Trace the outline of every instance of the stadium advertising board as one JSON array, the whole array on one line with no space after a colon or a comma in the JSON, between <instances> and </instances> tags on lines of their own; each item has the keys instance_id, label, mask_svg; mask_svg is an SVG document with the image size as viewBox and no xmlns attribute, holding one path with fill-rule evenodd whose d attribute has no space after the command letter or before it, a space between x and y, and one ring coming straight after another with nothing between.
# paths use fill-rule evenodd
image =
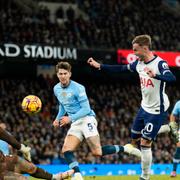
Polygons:
<instances>
[{"instance_id":1,"label":"stadium advertising board","mask_svg":"<svg viewBox=\"0 0 180 180\"><path fill-rule=\"evenodd\" d=\"M67 59L71 59L76 60L77 58L77 49L75 48L64 47L60 47L44 45L31 45L29 44L21 45L9 43L4 44L0 45L0 57L11 58L16 58L33 59L62 59L60 60Z\"/></svg>"},{"instance_id":2,"label":"stadium advertising board","mask_svg":"<svg viewBox=\"0 0 180 180\"><path fill-rule=\"evenodd\" d=\"M38 63L44 63L48 62L49 63L53 63L60 60L67 60L75 62L82 61L87 61L88 57L92 57L103 60L103 62L113 63L116 58L116 50L106 50L88 49L84 49L65 47L55 46L40 44L22 44L6 43L4 44L0 44L0 62L8 61L9 62L31 62L35 61Z\"/></svg>"},{"instance_id":3,"label":"stadium advertising board","mask_svg":"<svg viewBox=\"0 0 180 180\"><path fill-rule=\"evenodd\" d=\"M163 59L167 61L168 65L171 67L180 67L180 52L168 52L158 51L154 51L154 55L155 54L159 56ZM127 64L132 62L136 60L137 58L133 53L133 51L131 50L126 50L118 49L117 54L117 62L120 64Z\"/></svg>"},{"instance_id":4,"label":"stadium advertising board","mask_svg":"<svg viewBox=\"0 0 180 180\"><path fill-rule=\"evenodd\" d=\"M141 173L141 165L139 164L80 164L80 167L82 172L84 176L107 176L115 176L117 177L114 177L115 179L121 176L122 175L129 175L127 176L134 175L140 175ZM160 175L165 174L169 175L171 171L172 167L172 164L153 164L151 167L151 174L154 175ZM39 165L39 166L47 171L53 173L58 173L60 168L62 172L63 171L67 170L68 166L66 165ZM180 173L180 169L178 167L177 172L178 175Z\"/></svg>"}]
</instances>

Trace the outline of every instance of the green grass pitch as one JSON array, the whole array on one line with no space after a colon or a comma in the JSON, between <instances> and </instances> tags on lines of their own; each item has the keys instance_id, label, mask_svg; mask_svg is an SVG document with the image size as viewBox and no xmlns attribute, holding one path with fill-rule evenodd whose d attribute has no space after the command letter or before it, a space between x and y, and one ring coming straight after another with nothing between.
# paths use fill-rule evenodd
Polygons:
<instances>
[{"instance_id":1,"label":"green grass pitch","mask_svg":"<svg viewBox=\"0 0 180 180\"><path fill-rule=\"evenodd\" d=\"M85 175L84 180L138 180L139 178L139 176L129 175L127 176L94 176L96 177L92 176L86 176ZM176 178L172 178L168 175L152 175L150 178L150 180L170 180L174 179L172 180L176 180L180 179L180 175L179 174ZM31 180L36 180L38 179L32 178L28 179ZM70 180L70 178L68 179Z\"/></svg>"}]
</instances>

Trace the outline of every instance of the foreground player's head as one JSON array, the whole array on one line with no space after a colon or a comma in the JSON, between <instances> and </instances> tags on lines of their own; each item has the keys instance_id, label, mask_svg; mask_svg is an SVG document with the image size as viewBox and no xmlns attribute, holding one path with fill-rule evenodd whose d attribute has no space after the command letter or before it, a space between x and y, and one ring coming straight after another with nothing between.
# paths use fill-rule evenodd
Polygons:
<instances>
[{"instance_id":1,"label":"foreground player's head","mask_svg":"<svg viewBox=\"0 0 180 180\"><path fill-rule=\"evenodd\" d=\"M132 43L132 47L135 55L138 56L140 61L144 61L146 57L147 57L150 52L151 46L152 46L151 41L151 37L148 35L138 35L140 36L136 36L133 40Z\"/></svg>"},{"instance_id":2,"label":"foreground player's head","mask_svg":"<svg viewBox=\"0 0 180 180\"><path fill-rule=\"evenodd\" d=\"M70 81L71 73L71 65L67 62L59 62L56 66L56 70L57 76L62 86L66 87L66 85L67 87Z\"/></svg>"}]
</instances>

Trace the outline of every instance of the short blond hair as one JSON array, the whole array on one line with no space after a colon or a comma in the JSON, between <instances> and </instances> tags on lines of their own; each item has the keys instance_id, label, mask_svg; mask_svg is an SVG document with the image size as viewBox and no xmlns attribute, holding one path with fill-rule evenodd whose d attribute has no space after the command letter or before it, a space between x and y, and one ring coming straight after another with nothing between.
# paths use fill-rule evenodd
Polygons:
<instances>
[{"instance_id":1,"label":"short blond hair","mask_svg":"<svg viewBox=\"0 0 180 180\"><path fill-rule=\"evenodd\" d=\"M136 43L140 45L141 46L148 46L150 49L152 47L151 38L149 35L139 35L137 36L133 39L132 44L135 44Z\"/></svg>"}]
</instances>

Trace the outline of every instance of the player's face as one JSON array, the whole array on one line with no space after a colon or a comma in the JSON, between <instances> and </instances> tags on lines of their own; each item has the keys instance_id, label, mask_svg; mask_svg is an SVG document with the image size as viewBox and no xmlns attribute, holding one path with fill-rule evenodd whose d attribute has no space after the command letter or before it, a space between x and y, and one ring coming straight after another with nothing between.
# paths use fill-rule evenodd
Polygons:
<instances>
[{"instance_id":1,"label":"player's face","mask_svg":"<svg viewBox=\"0 0 180 180\"><path fill-rule=\"evenodd\" d=\"M58 76L59 80L63 86L67 86L69 83L71 75L71 72L68 71L64 69L59 69L57 73L57 78Z\"/></svg>"},{"instance_id":2,"label":"player's face","mask_svg":"<svg viewBox=\"0 0 180 180\"><path fill-rule=\"evenodd\" d=\"M140 61L144 61L147 53L147 47L143 46L138 45L140 44L134 43L133 46L133 50L135 55L137 56Z\"/></svg>"}]
</instances>

